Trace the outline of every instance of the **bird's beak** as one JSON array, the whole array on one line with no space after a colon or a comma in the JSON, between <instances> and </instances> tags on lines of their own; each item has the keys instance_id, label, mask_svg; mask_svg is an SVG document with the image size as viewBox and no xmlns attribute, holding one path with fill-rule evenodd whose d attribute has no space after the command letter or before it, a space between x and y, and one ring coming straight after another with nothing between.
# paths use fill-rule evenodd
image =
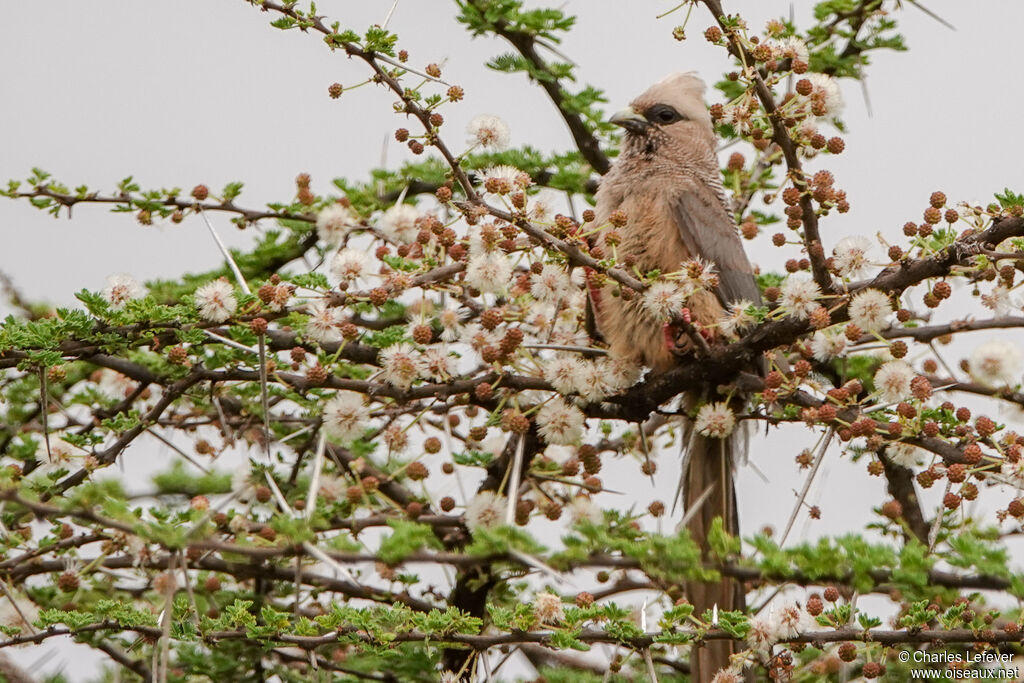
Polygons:
<instances>
[{"instance_id":1,"label":"bird's beak","mask_svg":"<svg viewBox=\"0 0 1024 683\"><path fill-rule=\"evenodd\" d=\"M631 108L627 108L614 114L609 120L613 124L620 126L630 133L642 133L650 125L646 118Z\"/></svg>"}]
</instances>

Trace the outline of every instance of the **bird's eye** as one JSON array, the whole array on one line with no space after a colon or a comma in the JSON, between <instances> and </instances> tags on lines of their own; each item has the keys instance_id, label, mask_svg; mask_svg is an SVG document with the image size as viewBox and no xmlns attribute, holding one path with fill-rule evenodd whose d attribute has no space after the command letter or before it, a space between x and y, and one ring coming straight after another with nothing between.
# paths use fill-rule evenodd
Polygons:
<instances>
[{"instance_id":1,"label":"bird's eye","mask_svg":"<svg viewBox=\"0 0 1024 683\"><path fill-rule=\"evenodd\" d=\"M646 112L646 117L651 123L660 124L670 124L687 118L668 105L660 104L652 107Z\"/></svg>"}]
</instances>

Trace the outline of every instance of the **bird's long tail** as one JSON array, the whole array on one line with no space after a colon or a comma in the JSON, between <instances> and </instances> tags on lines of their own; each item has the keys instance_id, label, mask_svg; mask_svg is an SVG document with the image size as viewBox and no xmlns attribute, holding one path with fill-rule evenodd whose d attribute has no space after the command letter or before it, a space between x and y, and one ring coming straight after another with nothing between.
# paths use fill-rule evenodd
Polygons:
<instances>
[{"instance_id":1,"label":"bird's long tail","mask_svg":"<svg viewBox=\"0 0 1024 683\"><path fill-rule=\"evenodd\" d=\"M746 447L744 436L737 432L725 439L708 438L696 433L691 424L687 452L682 465L681 496L684 507L684 518L691 537L700 545L705 562L714 562L708 542L708 534L716 517L721 517L724 531L738 537L739 530L734 481L734 465L738 450ZM745 600L742 584L735 580L724 577L716 583L689 582L683 587L698 619L708 610L728 611L743 609ZM736 652L735 644L730 640L714 640L694 649L690 659L691 679L694 683L708 683L719 670L729 666L730 656Z\"/></svg>"}]
</instances>

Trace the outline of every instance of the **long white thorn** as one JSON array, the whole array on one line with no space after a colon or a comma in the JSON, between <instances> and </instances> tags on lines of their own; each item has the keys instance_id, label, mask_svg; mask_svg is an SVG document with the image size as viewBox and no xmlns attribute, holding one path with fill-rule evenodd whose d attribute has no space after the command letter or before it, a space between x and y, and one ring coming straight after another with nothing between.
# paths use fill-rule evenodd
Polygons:
<instances>
[{"instance_id":1,"label":"long white thorn","mask_svg":"<svg viewBox=\"0 0 1024 683\"><path fill-rule=\"evenodd\" d=\"M260 334L258 338L259 368L259 374L261 401L261 407L263 414L264 448L264 452L268 463L271 461L271 441L267 368L266 349L266 338L265 334Z\"/></svg>"},{"instance_id":2,"label":"long white thorn","mask_svg":"<svg viewBox=\"0 0 1024 683\"><path fill-rule=\"evenodd\" d=\"M384 20L381 25L382 28L387 28L388 25L397 7L399 0L394 0Z\"/></svg>"},{"instance_id":3,"label":"long white thorn","mask_svg":"<svg viewBox=\"0 0 1024 683\"><path fill-rule=\"evenodd\" d=\"M521 562L538 570L557 583L562 585L573 586L572 582L560 573L538 559L524 552L511 548L507 551L511 557Z\"/></svg>"},{"instance_id":4,"label":"long white thorn","mask_svg":"<svg viewBox=\"0 0 1024 683\"><path fill-rule=\"evenodd\" d=\"M279 443L284 443L298 437L311 431L312 431L313 427L312 425L308 425L291 433L286 436L279 439Z\"/></svg>"},{"instance_id":5,"label":"long white thorn","mask_svg":"<svg viewBox=\"0 0 1024 683\"><path fill-rule=\"evenodd\" d=\"M204 211L200 208L199 212L207 226L212 236L234 275L239 286L247 295L251 295L252 293L241 272L237 264L223 241Z\"/></svg>"},{"instance_id":6,"label":"long white thorn","mask_svg":"<svg viewBox=\"0 0 1024 683\"><path fill-rule=\"evenodd\" d=\"M245 345L213 332L207 329L203 329L204 334L214 340L236 349L250 353L257 356L259 353L258 349Z\"/></svg>"},{"instance_id":7,"label":"long white thorn","mask_svg":"<svg viewBox=\"0 0 1024 683\"><path fill-rule=\"evenodd\" d=\"M811 470L806 479L793 510L790 516L785 529L778 543L779 547L783 545L794 524L800 510L823 460L828 447L835 432L834 427L829 427L822 439L819 449Z\"/></svg>"},{"instance_id":8,"label":"long white thorn","mask_svg":"<svg viewBox=\"0 0 1024 683\"><path fill-rule=\"evenodd\" d=\"M510 474L508 485L508 503L505 522L510 526L514 525L518 494L521 478L521 468L524 455L525 441L525 435L521 434L518 440Z\"/></svg>"},{"instance_id":9,"label":"long white thorn","mask_svg":"<svg viewBox=\"0 0 1024 683\"><path fill-rule=\"evenodd\" d=\"M188 462L208 475L210 470L202 464L194 459L168 439L156 431L152 425L145 431L163 443L179 455Z\"/></svg>"},{"instance_id":10,"label":"long white thorn","mask_svg":"<svg viewBox=\"0 0 1024 683\"><path fill-rule=\"evenodd\" d=\"M686 527L686 526L698 512L714 490L714 484L712 483L705 489L690 508L685 513L682 519L679 523L676 528L681 530Z\"/></svg>"},{"instance_id":11,"label":"long white thorn","mask_svg":"<svg viewBox=\"0 0 1024 683\"><path fill-rule=\"evenodd\" d=\"M328 565L338 573L351 582L356 583L355 579L349 571L339 563L318 548L310 542L306 541L301 545L305 550L316 559Z\"/></svg>"},{"instance_id":12,"label":"long white thorn","mask_svg":"<svg viewBox=\"0 0 1024 683\"><path fill-rule=\"evenodd\" d=\"M264 476L272 492L275 499L282 511L290 515L294 514L287 502L276 482L271 475L270 470L264 470Z\"/></svg>"},{"instance_id":13,"label":"long white thorn","mask_svg":"<svg viewBox=\"0 0 1024 683\"><path fill-rule=\"evenodd\" d=\"M319 436L315 453L314 468L307 495L307 499L305 511L305 518L309 521L312 517L315 509L324 459L325 448L326 444L324 434L322 430Z\"/></svg>"},{"instance_id":14,"label":"long white thorn","mask_svg":"<svg viewBox=\"0 0 1024 683\"><path fill-rule=\"evenodd\" d=\"M48 462L53 462L50 440L50 433L48 421L49 406L49 402L47 380L47 371L41 367L39 369L40 395L40 413L43 429L43 433Z\"/></svg>"}]
</instances>

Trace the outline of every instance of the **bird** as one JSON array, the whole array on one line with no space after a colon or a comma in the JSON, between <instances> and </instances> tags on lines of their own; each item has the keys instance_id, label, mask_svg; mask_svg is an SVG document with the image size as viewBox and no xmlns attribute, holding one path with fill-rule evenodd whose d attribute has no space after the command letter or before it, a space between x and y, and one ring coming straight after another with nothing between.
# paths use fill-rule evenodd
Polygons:
<instances>
[{"instance_id":1,"label":"bird","mask_svg":"<svg viewBox=\"0 0 1024 683\"><path fill-rule=\"evenodd\" d=\"M675 73L652 85L609 121L624 129L620 153L595 194L595 224L602 227L593 242L640 273L680 271L684 263L698 258L714 264L718 277L716 286L693 293L685 303L690 320L713 344L716 340L715 328L730 305L740 301L760 305L761 297L752 266L744 250L722 182L717 158L717 138L704 100L705 84L693 73ZM738 536L733 462L743 444L738 432L722 440L700 435L689 423L680 489L687 529L709 560L708 535L714 519L721 516L725 531ZM596 326L613 355L649 367L653 374L662 374L679 364L681 355L693 351L693 345L650 312L640 296L615 296L615 282L589 287ZM744 608L744 594L738 582L725 579L716 583L689 582L683 587L698 617L708 610L735 610ZM711 641L691 654L692 681L706 682L728 665L735 650L732 641ZM693 388L683 391L683 405L689 410L714 397L714 388Z\"/></svg>"}]
</instances>

